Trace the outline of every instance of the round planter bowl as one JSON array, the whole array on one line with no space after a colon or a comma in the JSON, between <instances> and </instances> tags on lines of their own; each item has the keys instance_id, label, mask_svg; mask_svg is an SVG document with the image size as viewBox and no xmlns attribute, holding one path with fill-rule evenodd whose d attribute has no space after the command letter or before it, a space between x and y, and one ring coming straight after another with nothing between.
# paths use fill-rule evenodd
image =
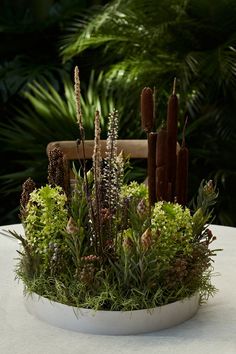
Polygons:
<instances>
[{"instance_id":1,"label":"round planter bowl","mask_svg":"<svg viewBox=\"0 0 236 354\"><path fill-rule=\"evenodd\" d=\"M197 312L199 305L199 294L196 294L189 298L159 307L147 310L121 311L96 311L88 309L78 308L65 305L52 301L33 293L25 298L25 304L28 312L41 320L54 326L69 330L93 334L114 335L126 335L153 332L164 329L177 325L191 318Z\"/></svg>"}]
</instances>

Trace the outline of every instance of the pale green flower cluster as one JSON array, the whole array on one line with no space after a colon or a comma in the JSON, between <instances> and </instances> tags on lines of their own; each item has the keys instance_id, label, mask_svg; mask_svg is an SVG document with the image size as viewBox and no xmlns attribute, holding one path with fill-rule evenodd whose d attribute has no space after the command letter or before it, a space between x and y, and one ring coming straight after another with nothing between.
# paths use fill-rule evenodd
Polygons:
<instances>
[{"instance_id":1,"label":"pale green flower cluster","mask_svg":"<svg viewBox=\"0 0 236 354\"><path fill-rule=\"evenodd\" d=\"M27 240L36 253L40 253L40 254L48 252L49 245L56 241L56 245L60 243L60 232L65 229L68 220L67 211L65 207L67 199L61 187L58 186L53 188L48 185L35 190L31 193L29 202L27 206L27 215L24 224Z\"/></svg>"},{"instance_id":2,"label":"pale green flower cluster","mask_svg":"<svg viewBox=\"0 0 236 354\"><path fill-rule=\"evenodd\" d=\"M191 243L193 236L193 226L192 217L188 208L184 208L180 205L176 203L165 202L161 201L156 203L153 210L151 220L151 225L152 233L154 237L156 246L161 257L163 261L169 261L179 253L187 255L192 252L192 247Z\"/></svg>"},{"instance_id":3,"label":"pale green flower cluster","mask_svg":"<svg viewBox=\"0 0 236 354\"><path fill-rule=\"evenodd\" d=\"M140 200L143 199L147 199L148 197L148 190L146 185L144 184L138 184L135 180L128 185L123 185L121 189L121 196L124 198L136 198Z\"/></svg>"}]
</instances>

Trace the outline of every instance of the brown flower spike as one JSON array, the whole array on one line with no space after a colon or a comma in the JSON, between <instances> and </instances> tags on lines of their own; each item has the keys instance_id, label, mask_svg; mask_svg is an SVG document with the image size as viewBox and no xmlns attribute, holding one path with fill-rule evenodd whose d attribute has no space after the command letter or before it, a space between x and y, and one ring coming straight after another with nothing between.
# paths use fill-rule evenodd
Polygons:
<instances>
[{"instance_id":1,"label":"brown flower spike","mask_svg":"<svg viewBox=\"0 0 236 354\"><path fill-rule=\"evenodd\" d=\"M22 190L20 202L20 211L21 217L25 218L26 208L26 207L28 203L30 198L30 194L36 187L36 185L34 181L29 177L23 184L22 186Z\"/></svg>"}]
</instances>

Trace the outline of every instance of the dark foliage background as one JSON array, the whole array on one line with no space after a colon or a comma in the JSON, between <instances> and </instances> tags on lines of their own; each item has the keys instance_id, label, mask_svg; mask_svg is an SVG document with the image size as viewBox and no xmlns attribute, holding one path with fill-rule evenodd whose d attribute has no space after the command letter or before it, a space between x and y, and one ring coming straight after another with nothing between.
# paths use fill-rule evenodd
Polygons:
<instances>
[{"instance_id":1,"label":"dark foliage background","mask_svg":"<svg viewBox=\"0 0 236 354\"><path fill-rule=\"evenodd\" d=\"M103 117L114 105L120 110L121 136L132 137L145 137L140 129L139 102L140 90L145 86L156 87L157 128L166 117L166 102L171 89L173 78L177 76L177 86L180 97L180 133L182 129L185 113L189 115L186 139L190 150L190 175L189 196L191 200L202 178L214 179L220 191L220 195L215 222L227 225L236 225L235 209L236 205L236 164L235 159L236 117L236 4L234 0L153 0L147 2L139 0L119 0L107 2L70 0L58 1L24 1L20 2L2 1L0 10L0 70L1 130L0 134L1 158L1 199L1 224L16 221L20 184L29 174L40 182L45 181L47 157L44 150L48 141L63 139L73 139L77 137L77 128L70 100L74 65L78 64L80 68L84 100L84 115L87 126L88 136L92 136L93 109L100 105L103 109ZM142 171L137 169L137 176Z\"/></svg>"},{"instance_id":2,"label":"dark foliage background","mask_svg":"<svg viewBox=\"0 0 236 354\"><path fill-rule=\"evenodd\" d=\"M98 100L97 96L91 101L94 79L90 77L92 65L88 66L84 56L70 60L63 64L58 51L58 42L65 30L65 26L75 18L80 18L82 13L105 3L107 1L77 0L36 0L30 1L2 0L0 6L0 155L1 161L0 194L2 202L0 206L0 224L18 222L18 204L21 185L25 178L31 176L41 183L45 182L45 177L47 173L47 167L46 146L49 141L61 139L75 139L77 135L77 127L70 107L66 107L70 114L62 110L60 105L69 100L65 96L64 87L72 82L74 65L79 65L81 69L81 78L85 88L90 90L90 105ZM46 89L40 95L33 88L41 84L41 90ZM46 97L45 93L51 89L56 90L50 93L51 97ZM56 96L57 91L60 96ZM105 107L105 111L109 109Z\"/></svg>"}]
</instances>

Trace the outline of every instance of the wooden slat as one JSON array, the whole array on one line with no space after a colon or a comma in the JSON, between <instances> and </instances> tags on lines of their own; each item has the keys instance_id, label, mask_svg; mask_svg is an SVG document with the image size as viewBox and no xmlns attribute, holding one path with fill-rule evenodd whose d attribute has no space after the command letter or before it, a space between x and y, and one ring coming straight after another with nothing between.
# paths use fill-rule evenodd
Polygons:
<instances>
[{"instance_id":1,"label":"wooden slat","mask_svg":"<svg viewBox=\"0 0 236 354\"><path fill-rule=\"evenodd\" d=\"M135 140L118 140L117 142L118 152L123 151L126 156L130 156L130 158L147 158L147 140L139 140L133 139ZM67 160L71 160L82 159L84 158L83 153L82 144L78 145L76 141L56 141L48 144L47 149L47 153L55 147L59 147L63 152ZM93 153L94 141L92 140L87 140L84 142L85 150L85 158L88 159L92 158ZM104 157L105 153L106 144L106 140L101 140L101 149L102 157Z\"/></svg>"}]
</instances>

